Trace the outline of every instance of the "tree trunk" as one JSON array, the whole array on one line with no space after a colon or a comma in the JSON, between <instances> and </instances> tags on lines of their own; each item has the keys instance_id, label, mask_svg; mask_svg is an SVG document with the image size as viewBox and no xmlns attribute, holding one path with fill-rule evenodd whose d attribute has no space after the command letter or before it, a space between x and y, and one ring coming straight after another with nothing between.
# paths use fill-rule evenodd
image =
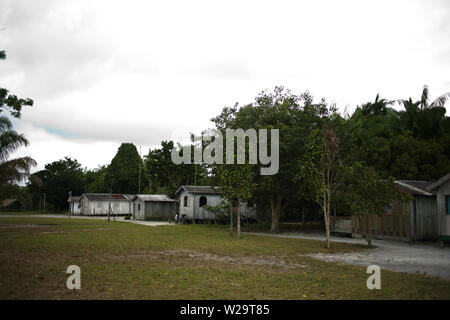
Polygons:
<instances>
[{"instance_id":1,"label":"tree trunk","mask_svg":"<svg viewBox=\"0 0 450 320\"><path fill-rule=\"evenodd\" d=\"M333 208L333 213L332 228L332 233L334 236L336 232L335 228L336 224L336 208Z\"/></svg>"},{"instance_id":2,"label":"tree trunk","mask_svg":"<svg viewBox=\"0 0 450 320\"><path fill-rule=\"evenodd\" d=\"M327 247L329 249L331 248L330 233L330 195L328 191L324 191L324 200L323 205L324 219L326 231Z\"/></svg>"},{"instance_id":3,"label":"tree trunk","mask_svg":"<svg viewBox=\"0 0 450 320\"><path fill-rule=\"evenodd\" d=\"M278 193L274 196L273 196L270 202L271 203L272 219L272 223L270 233L275 233L279 232L279 224L281 200L279 193Z\"/></svg>"},{"instance_id":4,"label":"tree trunk","mask_svg":"<svg viewBox=\"0 0 450 320\"><path fill-rule=\"evenodd\" d=\"M361 217L359 216L357 216L358 219L359 229L364 239L367 241L369 249L370 248L372 248L372 239L371 235L364 232L362 227L361 226Z\"/></svg>"},{"instance_id":5,"label":"tree trunk","mask_svg":"<svg viewBox=\"0 0 450 320\"><path fill-rule=\"evenodd\" d=\"M232 236L233 232L233 212L232 203L230 200L229 204L230 206L229 210L230 208L230 236Z\"/></svg>"},{"instance_id":6,"label":"tree trunk","mask_svg":"<svg viewBox=\"0 0 450 320\"><path fill-rule=\"evenodd\" d=\"M237 238L240 238L241 230L241 218L239 210L240 206L239 201L238 199L237 210Z\"/></svg>"}]
</instances>

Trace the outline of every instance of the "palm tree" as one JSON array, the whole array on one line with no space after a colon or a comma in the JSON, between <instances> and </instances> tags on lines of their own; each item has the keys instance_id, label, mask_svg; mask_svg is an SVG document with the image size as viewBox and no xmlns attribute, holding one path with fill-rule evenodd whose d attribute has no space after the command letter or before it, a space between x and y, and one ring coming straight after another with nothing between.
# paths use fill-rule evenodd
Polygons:
<instances>
[{"instance_id":1,"label":"palm tree","mask_svg":"<svg viewBox=\"0 0 450 320\"><path fill-rule=\"evenodd\" d=\"M405 110L400 112L400 116L404 125L407 129L412 131L414 135L424 138L432 138L444 134L444 125L446 110L444 106L450 97L450 92L442 94L431 103L429 103L429 93L428 86L425 85L421 96L420 100L415 102L410 98L407 100L399 100L398 102L404 106Z\"/></svg>"},{"instance_id":2,"label":"palm tree","mask_svg":"<svg viewBox=\"0 0 450 320\"><path fill-rule=\"evenodd\" d=\"M30 157L25 157L9 159L10 155L20 147L23 146L27 146L29 143L23 134L20 134L13 130L11 121L6 116L0 116L0 186L11 182L22 181L26 178L30 177L29 171L32 166L36 166L36 161Z\"/></svg>"},{"instance_id":3,"label":"palm tree","mask_svg":"<svg viewBox=\"0 0 450 320\"><path fill-rule=\"evenodd\" d=\"M380 99L380 97L378 93L377 95L374 102L370 102L363 105L362 106L361 108L364 115L376 115L383 114L383 115L387 114L387 113L389 109L388 107L394 103L396 101L387 100L383 98Z\"/></svg>"}]
</instances>

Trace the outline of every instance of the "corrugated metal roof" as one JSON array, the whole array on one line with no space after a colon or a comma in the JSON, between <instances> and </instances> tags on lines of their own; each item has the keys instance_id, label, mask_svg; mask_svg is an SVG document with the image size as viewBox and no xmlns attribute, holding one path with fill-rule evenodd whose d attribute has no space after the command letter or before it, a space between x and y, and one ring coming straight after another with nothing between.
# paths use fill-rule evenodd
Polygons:
<instances>
[{"instance_id":1,"label":"corrugated metal roof","mask_svg":"<svg viewBox=\"0 0 450 320\"><path fill-rule=\"evenodd\" d=\"M404 191L413 195L418 195L431 196L435 195L432 193L427 191L426 188L431 182L424 181L406 180L398 180L394 182L396 183L398 188L402 191Z\"/></svg>"},{"instance_id":2,"label":"corrugated metal roof","mask_svg":"<svg viewBox=\"0 0 450 320\"><path fill-rule=\"evenodd\" d=\"M185 189L186 191L190 193L201 194L221 194L220 190L218 186L189 186L183 185L178 189L176 193L178 193L181 189Z\"/></svg>"},{"instance_id":3,"label":"corrugated metal roof","mask_svg":"<svg viewBox=\"0 0 450 320\"><path fill-rule=\"evenodd\" d=\"M162 195L146 194L140 194L135 196L135 199L138 198L143 201L160 202L174 202L176 201L170 198L166 195Z\"/></svg>"},{"instance_id":4,"label":"corrugated metal roof","mask_svg":"<svg viewBox=\"0 0 450 320\"><path fill-rule=\"evenodd\" d=\"M112 194L90 193L86 193L81 196L87 197L86 198L90 201L130 201L122 195L120 194Z\"/></svg>"},{"instance_id":5,"label":"corrugated metal roof","mask_svg":"<svg viewBox=\"0 0 450 320\"><path fill-rule=\"evenodd\" d=\"M123 194L121 195L127 199L127 200L132 201L135 197L137 195L131 194Z\"/></svg>"}]
</instances>

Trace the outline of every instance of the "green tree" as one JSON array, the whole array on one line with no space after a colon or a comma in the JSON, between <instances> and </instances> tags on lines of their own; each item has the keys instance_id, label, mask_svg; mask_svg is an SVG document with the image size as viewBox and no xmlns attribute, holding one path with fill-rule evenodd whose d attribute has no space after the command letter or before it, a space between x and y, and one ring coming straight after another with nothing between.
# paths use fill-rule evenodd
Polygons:
<instances>
[{"instance_id":1,"label":"green tree","mask_svg":"<svg viewBox=\"0 0 450 320\"><path fill-rule=\"evenodd\" d=\"M203 165L182 164L177 165L172 162L171 155L174 145L173 141L161 141L161 148L156 148L149 151L148 155L144 157L146 173L151 186L147 191L154 192L163 193L171 196L182 185L194 184L197 182L201 182L202 178L205 174L205 170Z\"/></svg>"},{"instance_id":2,"label":"green tree","mask_svg":"<svg viewBox=\"0 0 450 320\"><path fill-rule=\"evenodd\" d=\"M425 87L420 100L416 102L410 100L401 100L405 110L396 111L390 107L392 101L376 98L374 102L370 102L358 107L348 121L350 126L354 128L354 141L357 148L357 160L362 162L365 166L373 167L380 176L386 179L393 176L399 179L426 180L434 180L447 173L450 169L450 118L445 116L445 109L443 105L448 95L443 95L430 104L428 100L428 89Z\"/></svg>"},{"instance_id":3,"label":"green tree","mask_svg":"<svg viewBox=\"0 0 450 320\"><path fill-rule=\"evenodd\" d=\"M21 116L22 107L27 106L32 106L34 101L28 98L25 99L19 98L15 95L11 95L7 89L0 87L0 117L2 112L8 110L12 116L16 118L20 118ZM6 59L6 55L5 51L0 51L0 60Z\"/></svg>"},{"instance_id":4,"label":"green tree","mask_svg":"<svg viewBox=\"0 0 450 320\"><path fill-rule=\"evenodd\" d=\"M293 178L296 174L297 159L305 152L306 139L312 129L320 125L322 117L329 112L325 99L318 103L313 103L313 97L307 92L297 96L282 87L277 87L271 92L263 91L256 98L254 102L243 106L236 105L223 109L220 115L212 119L218 129L224 134L226 129L269 129L279 129L279 170L276 175L268 176L261 176L259 172L262 166L258 165L253 166L256 187L253 193L253 197L257 203L258 210L271 209L271 232L278 232L280 219L283 212L290 210L295 211L301 206L301 200L297 196L295 184Z\"/></svg>"},{"instance_id":5,"label":"green tree","mask_svg":"<svg viewBox=\"0 0 450 320\"><path fill-rule=\"evenodd\" d=\"M415 102L410 98L407 100L398 100L404 106L405 110L400 112L400 116L406 128L412 132L415 137L427 139L430 138L435 138L441 136L446 133L444 131L446 119L446 110L444 106L446 102L450 97L450 92L441 95L432 102L430 104L429 94L429 90L427 86L424 86L420 100Z\"/></svg>"},{"instance_id":6,"label":"green tree","mask_svg":"<svg viewBox=\"0 0 450 320\"><path fill-rule=\"evenodd\" d=\"M107 167L105 177L105 186L108 192L110 190L114 193L125 193L135 194L139 192L139 171L143 169L143 162L134 144L130 143L122 143L117 152L110 165ZM141 191L146 183L145 175L141 172Z\"/></svg>"},{"instance_id":7,"label":"green tree","mask_svg":"<svg viewBox=\"0 0 450 320\"><path fill-rule=\"evenodd\" d=\"M7 109L14 118L21 118L21 111L23 106L32 106L34 102L30 99L21 99L14 95L10 95L8 90L4 88L0 88L0 186L13 183L18 181L22 181L26 178L30 178L30 168L36 165L35 160L30 157L25 157L10 159L10 155L15 151L22 146L28 146L29 143L23 134L19 134L14 130L11 122L6 116L2 114ZM0 60L4 60L6 57L5 51L0 51Z\"/></svg>"},{"instance_id":8,"label":"green tree","mask_svg":"<svg viewBox=\"0 0 450 320\"><path fill-rule=\"evenodd\" d=\"M84 169L84 182L83 180L84 187L84 192L89 193L106 193L107 191L105 185L105 179L107 168L106 164L95 169Z\"/></svg>"},{"instance_id":9,"label":"green tree","mask_svg":"<svg viewBox=\"0 0 450 320\"><path fill-rule=\"evenodd\" d=\"M71 190L73 195L81 194L83 190L83 171L79 162L66 156L65 158L45 165L45 169L37 172L35 174L42 182L42 186L32 181L29 184L29 188L34 194L35 202L44 192L46 197L46 202L48 202L48 207L58 211L62 211L67 209L68 203L67 205L68 194Z\"/></svg>"},{"instance_id":10,"label":"green tree","mask_svg":"<svg viewBox=\"0 0 450 320\"><path fill-rule=\"evenodd\" d=\"M341 157L340 142L334 131L326 125L321 129L316 129L312 131L308 139L307 150L299 164L299 172L296 177L300 182L303 194L310 197L321 207L323 214L326 230L327 248L331 248L330 233L330 226L332 202L336 194L338 188L342 187L345 168Z\"/></svg>"},{"instance_id":11,"label":"green tree","mask_svg":"<svg viewBox=\"0 0 450 320\"><path fill-rule=\"evenodd\" d=\"M385 179L381 179L379 175L372 168L364 167L360 162L355 162L347 171L346 182L343 188L339 190L339 197L343 199L347 202L349 210L349 214L357 217L360 226L361 224L361 217L369 215L380 215L384 213L386 208L390 206L393 200L406 200L407 196L403 195L397 191L393 178ZM372 237L370 233L362 233L370 248L372 245Z\"/></svg>"},{"instance_id":12,"label":"green tree","mask_svg":"<svg viewBox=\"0 0 450 320\"><path fill-rule=\"evenodd\" d=\"M253 182L253 174L252 165L248 164L225 164L221 166L221 184L220 184L222 195L230 202L237 201L237 237L240 238L241 230L240 203L241 201L246 202L251 198L253 189L255 188L255 184ZM232 231L232 226L230 226L230 231Z\"/></svg>"},{"instance_id":13,"label":"green tree","mask_svg":"<svg viewBox=\"0 0 450 320\"><path fill-rule=\"evenodd\" d=\"M23 181L24 179L29 177L30 168L36 165L36 162L30 157L25 157L9 159L10 155L20 147L28 145L28 141L23 134L18 133L12 129L12 125L9 119L3 116L0 116L0 185L11 183L18 181Z\"/></svg>"}]
</instances>

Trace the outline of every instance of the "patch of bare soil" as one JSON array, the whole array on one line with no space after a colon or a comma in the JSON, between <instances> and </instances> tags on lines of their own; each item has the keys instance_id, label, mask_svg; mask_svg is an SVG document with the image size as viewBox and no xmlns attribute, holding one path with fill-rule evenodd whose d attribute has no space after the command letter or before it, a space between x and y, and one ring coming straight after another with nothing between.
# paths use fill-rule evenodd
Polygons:
<instances>
[{"instance_id":1,"label":"patch of bare soil","mask_svg":"<svg viewBox=\"0 0 450 320\"><path fill-rule=\"evenodd\" d=\"M255 265L269 267L274 267L286 269L303 268L308 266L301 264L291 263L279 258L255 257L241 257L225 256L189 250L169 250L167 251L155 251L142 254L134 254L122 256L115 256L120 260L126 261L130 259L134 260L137 259L157 259L163 257L180 257L189 258L193 260L197 260L215 262L223 263L233 265Z\"/></svg>"},{"instance_id":2,"label":"patch of bare soil","mask_svg":"<svg viewBox=\"0 0 450 320\"><path fill-rule=\"evenodd\" d=\"M93 228L91 229L78 229L74 230L56 231L45 231L40 233L47 234L55 234L60 233L77 232L95 231L112 230L115 228Z\"/></svg>"},{"instance_id":3,"label":"patch of bare soil","mask_svg":"<svg viewBox=\"0 0 450 320\"><path fill-rule=\"evenodd\" d=\"M26 228L46 228L50 226L51 225L46 225L28 224L0 224L0 229L9 229Z\"/></svg>"}]
</instances>

